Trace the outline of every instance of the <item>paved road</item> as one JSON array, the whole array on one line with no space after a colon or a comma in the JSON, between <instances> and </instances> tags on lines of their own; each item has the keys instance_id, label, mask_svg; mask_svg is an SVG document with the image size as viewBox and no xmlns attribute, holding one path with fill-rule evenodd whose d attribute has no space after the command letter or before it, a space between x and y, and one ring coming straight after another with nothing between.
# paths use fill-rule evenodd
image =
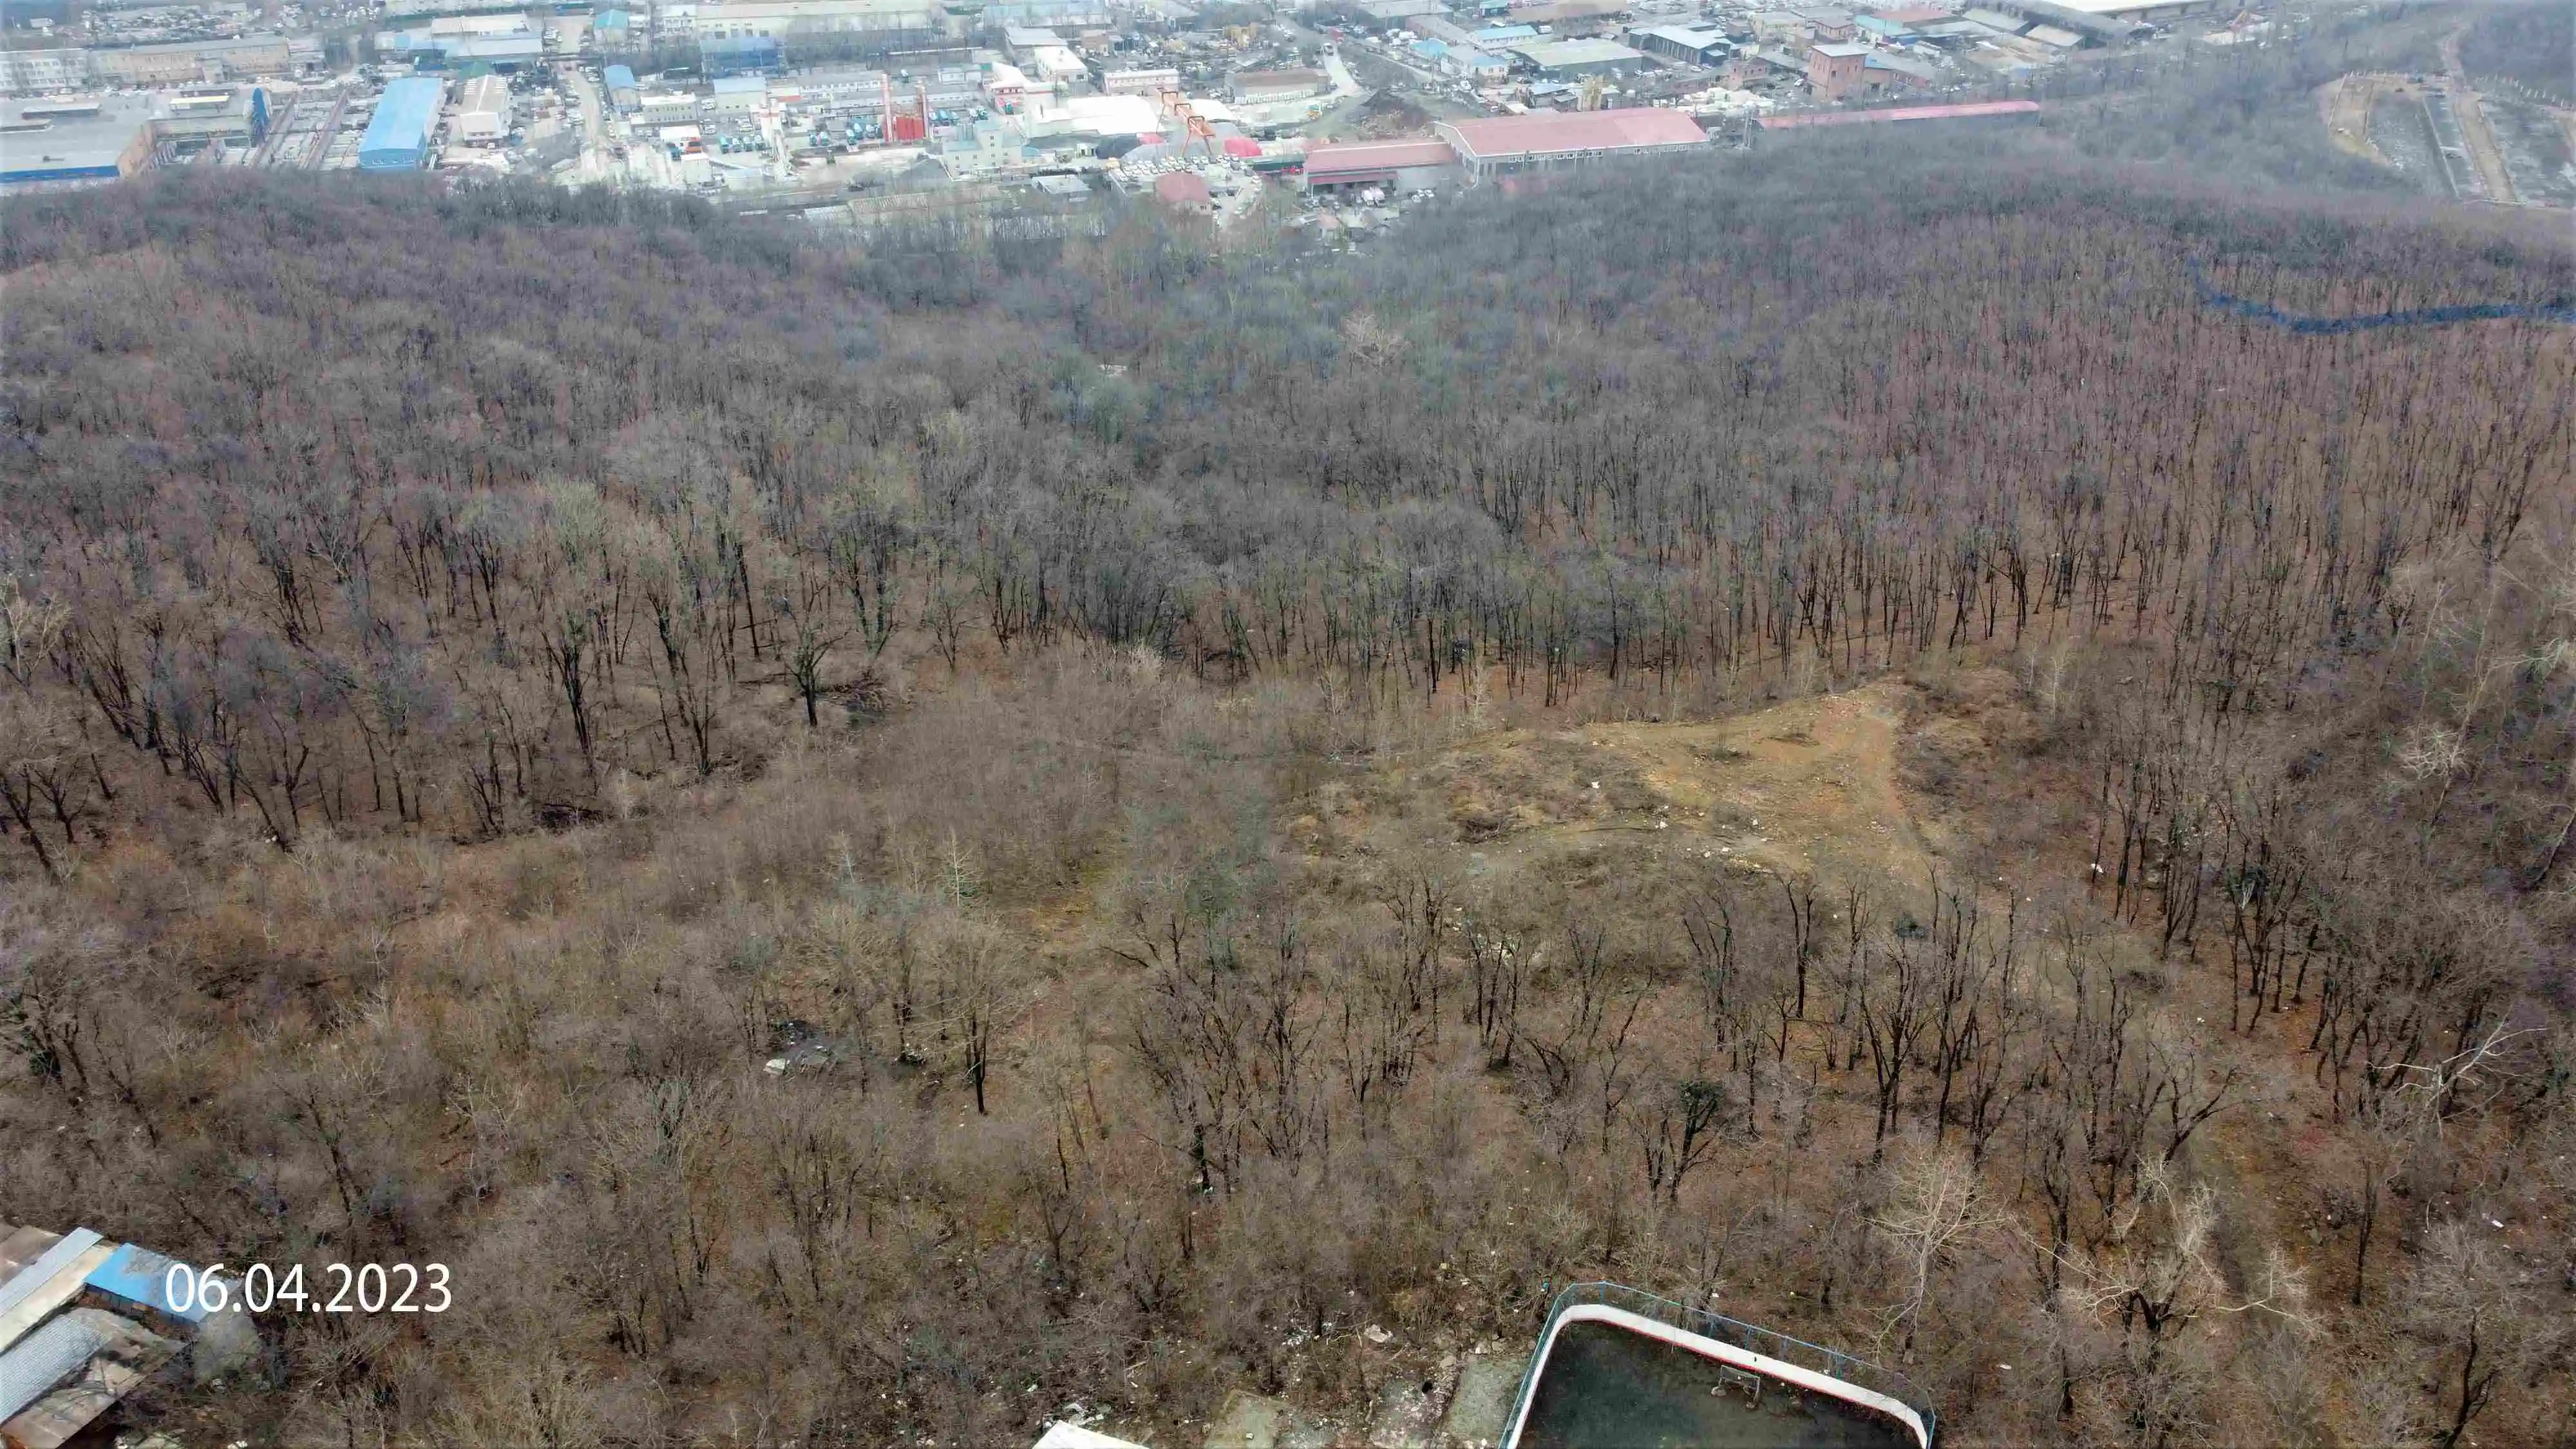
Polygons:
<instances>
[{"instance_id":1,"label":"paved road","mask_svg":"<svg viewBox=\"0 0 2576 1449\"><path fill-rule=\"evenodd\" d=\"M579 164L567 175L567 179L576 182L599 181L607 172L602 102L598 89L586 73L575 67L568 71L575 99L582 144Z\"/></svg>"}]
</instances>

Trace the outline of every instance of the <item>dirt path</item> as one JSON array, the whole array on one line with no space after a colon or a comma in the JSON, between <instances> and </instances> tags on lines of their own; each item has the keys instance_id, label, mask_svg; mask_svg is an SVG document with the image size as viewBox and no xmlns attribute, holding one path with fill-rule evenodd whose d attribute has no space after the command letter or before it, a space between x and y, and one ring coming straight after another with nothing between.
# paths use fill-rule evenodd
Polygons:
<instances>
[{"instance_id":1,"label":"dirt path","mask_svg":"<svg viewBox=\"0 0 2576 1449\"><path fill-rule=\"evenodd\" d=\"M2333 144L2347 153L2382 166L2395 168L2395 162L2381 151L2370 134L2370 113L2386 82L2384 77L2362 74L2341 76L2318 89L2320 116Z\"/></svg>"},{"instance_id":2,"label":"dirt path","mask_svg":"<svg viewBox=\"0 0 2576 1449\"><path fill-rule=\"evenodd\" d=\"M2459 48L2463 31L2454 31L2444 37L2439 46L2446 72L2446 89L2456 113L2467 149L2490 198L2504 205L2517 204L2517 197L2500 150L2486 119L2478 95L2471 86Z\"/></svg>"}]
</instances>

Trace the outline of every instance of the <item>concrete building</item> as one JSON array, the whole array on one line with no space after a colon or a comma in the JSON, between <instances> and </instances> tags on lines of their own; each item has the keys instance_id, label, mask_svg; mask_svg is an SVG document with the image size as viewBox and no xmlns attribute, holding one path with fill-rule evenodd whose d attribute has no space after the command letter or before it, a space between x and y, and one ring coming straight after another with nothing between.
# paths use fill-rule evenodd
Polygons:
<instances>
[{"instance_id":1,"label":"concrete building","mask_svg":"<svg viewBox=\"0 0 2576 1449\"><path fill-rule=\"evenodd\" d=\"M1686 64L1714 67L1723 63L1733 52L1734 46L1719 26L1669 24L1631 30L1630 42L1646 53Z\"/></svg>"},{"instance_id":2,"label":"concrete building","mask_svg":"<svg viewBox=\"0 0 2576 1449\"><path fill-rule=\"evenodd\" d=\"M450 123L450 137L457 142L480 144L497 144L507 139L512 123L512 103L508 83L498 75L482 75L466 82L460 92Z\"/></svg>"},{"instance_id":3,"label":"concrete building","mask_svg":"<svg viewBox=\"0 0 2576 1449\"><path fill-rule=\"evenodd\" d=\"M387 85L359 145L358 168L371 171L415 170L424 165L430 153L430 142L444 99L444 84L435 78L415 76L395 80Z\"/></svg>"},{"instance_id":4,"label":"concrete building","mask_svg":"<svg viewBox=\"0 0 2576 1449\"><path fill-rule=\"evenodd\" d=\"M1239 72L1228 78L1228 95L1235 103L1256 105L1298 100L1322 93L1330 88L1330 79L1322 71L1300 68L1276 70Z\"/></svg>"},{"instance_id":5,"label":"concrete building","mask_svg":"<svg viewBox=\"0 0 2576 1449\"><path fill-rule=\"evenodd\" d=\"M1089 67L1073 49L1063 45L1035 47L1022 63L1032 77L1047 85L1060 87L1086 80L1089 75Z\"/></svg>"},{"instance_id":6,"label":"concrete building","mask_svg":"<svg viewBox=\"0 0 2576 1449\"><path fill-rule=\"evenodd\" d=\"M1808 33L1819 41L1831 43L1849 42L1857 39L1859 32L1855 17L1851 12L1824 5L1792 5L1789 9L1805 21Z\"/></svg>"},{"instance_id":7,"label":"concrete building","mask_svg":"<svg viewBox=\"0 0 2576 1449\"><path fill-rule=\"evenodd\" d=\"M705 110L711 114L740 116L753 114L763 108L767 102L769 83L763 77L743 75L719 78L711 83L711 92L705 103Z\"/></svg>"},{"instance_id":8,"label":"concrete building","mask_svg":"<svg viewBox=\"0 0 2576 1449\"><path fill-rule=\"evenodd\" d=\"M117 97L22 101L0 104L0 191L48 189L112 181L145 168L154 152L150 101L146 97Z\"/></svg>"},{"instance_id":9,"label":"concrete building","mask_svg":"<svg viewBox=\"0 0 2576 1449\"><path fill-rule=\"evenodd\" d=\"M700 114L700 99L693 93L684 90L640 94L634 119L640 124L648 126L683 124L693 120Z\"/></svg>"},{"instance_id":10,"label":"concrete building","mask_svg":"<svg viewBox=\"0 0 2576 1449\"><path fill-rule=\"evenodd\" d=\"M255 145L266 138L269 115L266 91L254 85L197 87L153 95L150 124L156 146L167 145L176 151L189 152L215 142L236 140Z\"/></svg>"},{"instance_id":11,"label":"concrete building","mask_svg":"<svg viewBox=\"0 0 2576 1449\"><path fill-rule=\"evenodd\" d=\"M187 41L150 45L91 50L91 71L98 81L116 86L148 87L208 83L282 75L294 68L294 52L287 38L276 34L221 39Z\"/></svg>"},{"instance_id":12,"label":"concrete building","mask_svg":"<svg viewBox=\"0 0 2576 1449\"><path fill-rule=\"evenodd\" d=\"M1310 147L1306 153L1303 180L1306 191L1337 195L1376 186L1398 193L1422 189L1440 189L1460 183L1464 176L1458 157L1447 142L1437 139L1325 144Z\"/></svg>"},{"instance_id":13,"label":"concrete building","mask_svg":"<svg viewBox=\"0 0 2576 1449\"><path fill-rule=\"evenodd\" d=\"M45 95L81 89L91 83L92 67L90 52L84 49L0 50L0 95Z\"/></svg>"},{"instance_id":14,"label":"concrete building","mask_svg":"<svg viewBox=\"0 0 2576 1449\"><path fill-rule=\"evenodd\" d=\"M1512 47L1512 53L1530 64L1550 80L1569 81L1596 74L1607 75L1631 73L1643 67L1646 58L1640 52L1613 41L1596 39L1535 42Z\"/></svg>"},{"instance_id":15,"label":"concrete building","mask_svg":"<svg viewBox=\"0 0 2576 1449\"><path fill-rule=\"evenodd\" d=\"M1180 72L1174 67L1114 70L1107 72L1102 79L1101 88L1105 94L1157 96L1167 90L1181 89Z\"/></svg>"},{"instance_id":16,"label":"concrete building","mask_svg":"<svg viewBox=\"0 0 2576 1449\"><path fill-rule=\"evenodd\" d=\"M1521 172L1554 169L1598 159L1668 153L1706 147L1707 136L1689 114L1673 109L1635 108L1584 113L1536 114L1443 122L1436 133L1451 146L1468 178L1481 180Z\"/></svg>"},{"instance_id":17,"label":"concrete building","mask_svg":"<svg viewBox=\"0 0 2576 1449\"><path fill-rule=\"evenodd\" d=\"M1811 45L1806 58L1806 76L1813 95L1820 102L1832 104L1856 98L1866 91L1865 65L1871 49L1860 44L1829 44Z\"/></svg>"}]
</instances>

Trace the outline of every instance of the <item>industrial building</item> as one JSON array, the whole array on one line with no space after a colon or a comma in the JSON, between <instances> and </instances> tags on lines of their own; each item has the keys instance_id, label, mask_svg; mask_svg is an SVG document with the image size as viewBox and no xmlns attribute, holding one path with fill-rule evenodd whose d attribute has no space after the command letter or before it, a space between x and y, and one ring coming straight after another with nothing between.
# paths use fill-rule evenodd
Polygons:
<instances>
[{"instance_id":1,"label":"industrial building","mask_svg":"<svg viewBox=\"0 0 2576 1449\"><path fill-rule=\"evenodd\" d=\"M438 120L444 96L444 86L437 78L416 76L397 79L387 85L359 144L358 168L370 171L419 170L428 159L432 134Z\"/></svg>"},{"instance_id":2,"label":"industrial building","mask_svg":"<svg viewBox=\"0 0 2576 1449\"><path fill-rule=\"evenodd\" d=\"M502 71L535 65L543 56L544 38L519 15L497 17L439 17L424 26L378 32L373 41L378 55L408 61L419 67L455 69L482 62Z\"/></svg>"},{"instance_id":3,"label":"industrial building","mask_svg":"<svg viewBox=\"0 0 2576 1449\"><path fill-rule=\"evenodd\" d=\"M238 140L254 145L266 139L269 117L266 91L258 86L194 87L153 95L149 124L156 149L165 146L175 152L192 152L217 141Z\"/></svg>"},{"instance_id":4,"label":"industrial building","mask_svg":"<svg viewBox=\"0 0 2576 1449\"><path fill-rule=\"evenodd\" d=\"M1681 63L1715 67L1731 56L1735 47L1719 26L1671 24L1638 29L1631 32L1630 40L1644 52Z\"/></svg>"},{"instance_id":5,"label":"industrial building","mask_svg":"<svg viewBox=\"0 0 2576 1449\"><path fill-rule=\"evenodd\" d=\"M749 115L763 108L768 98L768 82L759 76L728 76L714 80L705 106L708 113L720 115Z\"/></svg>"},{"instance_id":6,"label":"industrial building","mask_svg":"<svg viewBox=\"0 0 2576 1449\"><path fill-rule=\"evenodd\" d=\"M94 77L105 84L139 87L199 84L282 75L294 68L294 51L287 38L279 34L92 49L89 60Z\"/></svg>"},{"instance_id":7,"label":"industrial building","mask_svg":"<svg viewBox=\"0 0 2576 1449\"><path fill-rule=\"evenodd\" d=\"M506 139L512 125L512 104L508 83L498 75L481 75L463 84L451 122L451 138L459 143L496 144Z\"/></svg>"},{"instance_id":8,"label":"industrial building","mask_svg":"<svg viewBox=\"0 0 2576 1449\"><path fill-rule=\"evenodd\" d=\"M1866 91L1865 63L1871 52L1869 47L1857 44L1831 43L1811 46L1806 56L1806 77L1812 93L1818 101L1833 104L1857 97Z\"/></svg>"},{"instance_id":9,"label":"industrial building","mask_svg":"<svg viewBox=\"0 0 2576 1449\"><path fill-rule=\"evenodd\" d=\"M1125 69L1108 71L1102 78L1101 90L1109 94L1128 94L1154 96L1168 90L1181 89L1180 72L1175 68L1159 68Z\"/></svg>"},{"instance_id":10,"label":"industrial building","mask_svg":"<svg viewBox=\"0 0 2576 1449\"><path fill-rule=\"evenodd\" d=\"M0 95L40 95L80 89L90 83L92 71L90 51L76 49L0 50Z\"/></svg>"},{"instance_id":11,"label":"industrial building","mask_svg":"<svg viewBox=\"0 0 2576 1449\"><path fill-rule=\"evenodd\" d=\"M1258 105L1297 100L1322 93L1331 86L1330 79L1321 71L1298 68L1278 70L1239 72L1228 79L1228 97L1238 104Z\"/></svg>"},{"instance_id":12,"label":"industrial building","mask_svg":"<svg viewBox=\"0 0 2576 1449\"><path fill-rule=\"evenodd\" d=\"M613 64L604 68L603 75L609 105L621 114L634 112L639 104L640 92L636 78L631 68L623 64Z\"/></svg>"},{"instance_id":13,"label":"industrial building","mask_svg":"<svg viewBox=\"0 0 2576 1449\"><path fill-rule=\"evenodd\" d=\"M1320 144L1307 149L1303 181L1307 191L1338 194L1377 186L1396 192L1443 188L1458 183L1463 175L1457 154L1445 140L1418 140Z\"/></svg>"},{"instance_id":14,"label":"industrial building","mask_svg":"<svg viewBox=\"0 0 2576 1449\"><path fill-rule=\"evenodd\" d=\"M216 86L134 95L31 99L0 106L0 189L21 190L104 183L146 169L160 155L190 153L221 142L237 140L253 145L265 139L269 117L266 91L256 86Z\"/></svg>"},{"instance_id":15,"label":"industrial building","mask_svg":"<svg viewBox=\"0 0 2576 1449\"><path fill-rule=\"evenodd\" d=\"M0 105L0 190L14 191L99 183L130 175L149 164L154 149L149 98L119 96L57 100L31 100Z\"/></svg>"},{"instance_id":16,"label":"industrial building","mask_svg":"<svg viewBox=\"0 0 2576 1449\"><path fill-rule=\"evenodd\" d=\"M1568 81L1588 76L1632 73L1645 65L1645 55L1617 42L1599 39L1541 41L1511 47L1511 51L1549 80Z\"/></svg>"},{"instance_id":17,"label":"industrial building","mask_svg":"<svg viewBox=\"0 0 2576 1449\"><path fill-rule=\"evenodd\" d=\"M1637 108L1578 113L1520 115L1439 123L1435 131L1456 154L1467 177L1479 179L1562 167L1599 159L1660 153L1706 146L1706 134L1687 113L1669 109Z\"/></svg>"}]
</instances>

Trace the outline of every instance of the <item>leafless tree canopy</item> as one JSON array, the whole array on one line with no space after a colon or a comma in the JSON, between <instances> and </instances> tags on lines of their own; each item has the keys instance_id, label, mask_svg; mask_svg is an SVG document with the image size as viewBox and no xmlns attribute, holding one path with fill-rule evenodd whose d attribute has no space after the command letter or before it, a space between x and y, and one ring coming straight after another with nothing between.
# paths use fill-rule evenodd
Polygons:
<instances>
[{"instance_id":1,"label":"leafless tree canopy","mask_svg":"<svg viewBox=\"0 0 2576 1449\"><path fill-rule=\"evenodd\" d=\"M2195 280L2305 316L2564 298L2563 235L2337 204L2227 198L1979 143L1933 154L1856 140L1557 182L1430 207L1366 257L1205 240L1125 212L1102 238L880 237L858 248L638 197L186 174L0 210L0 1219L88 1225L201 1261L446 1261L458 1304L434 1320L280 1320L248 1381L155 1390L130 1411L191 1440L1008 1443L1078 1399L1177 1444L1235 1387L1349 1415L1477 1342L1525 1344L1553 1284L1610 1276L1900 1362L1964 1443L2541 1442L2567 1425L2576 1175L2576 514L2576 330L2529 320L2309 335L2204 306ZM1576 725L1702 722L1862 686L1899 701L1930 874L1730 863L1641 779L1587 767ZM1460 750L1507 737L1535 765L1474 798Z\"/></svg>"}]
</instances>

